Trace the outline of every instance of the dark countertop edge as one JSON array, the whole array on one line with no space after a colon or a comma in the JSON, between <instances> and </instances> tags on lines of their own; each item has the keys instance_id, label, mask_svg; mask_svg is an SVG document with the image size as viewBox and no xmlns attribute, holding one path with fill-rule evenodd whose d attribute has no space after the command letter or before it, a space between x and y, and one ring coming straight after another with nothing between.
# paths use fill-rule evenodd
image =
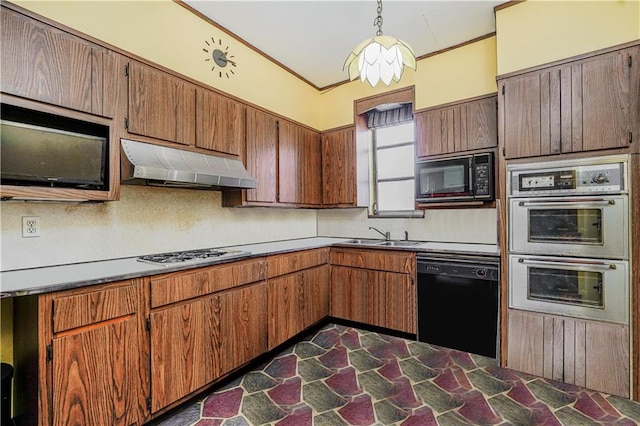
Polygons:
<instances>
[{"instance_id":1,"label":"dark countertop edge","mask_svg":"<svg viewBox=\"0 0 640 426\"><path fill-rule=\"evenodd\" d=\"M420 246L430 242L420 242L415 246L381 246L365 244L357 244L345 242L352 238L325 237L310 237L304 238L231 246L219 247L232 249L250 246L277 244L284 244L288 242L310 240L308 247L296 247L276 249L272 251L255 253L248 252L242 255L221 260L213 260L209 262L202 262L195 264L177 264L173 266L159 266L151 270L112 275L107 277L87 280L70 281L63 283L37 287L26 288L13 291L0 291L0 299L42 294L91 286L110 283L130 279L160 275L193 269L220 265L228 263L275 255L327 247L335 247L369 249L393 251L406 251L418 253L438 253L456 255L467 255L500 258L499 250L493 253L478 251L465 251L437 249L428 249ZM46 266L24 270L30 270L77 265L104 262L102 261L91 261L71 264ZM313 244L313 239L344 239L344 241ZM492 245L490 244L466 243L451 243L433 242L440 244L451 244L472 246L477 245ZM136 256L109 260L111 261L126 260L135 260ZM0 271L3 272L17 272L21 270Z\"/></svg>"}]
</instances>

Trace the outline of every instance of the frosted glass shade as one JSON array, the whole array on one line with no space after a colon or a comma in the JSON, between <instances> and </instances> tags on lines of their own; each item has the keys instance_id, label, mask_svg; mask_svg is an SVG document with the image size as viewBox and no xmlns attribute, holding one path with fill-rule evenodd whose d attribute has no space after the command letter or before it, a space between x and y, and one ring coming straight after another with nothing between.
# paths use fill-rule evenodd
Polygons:
<instances>
[{"instance_id":1,"label":"frosted glass shade","mask_svg":"<svg viewBox=\"0 0 640 426\"><path fill-rule=\"evenodd\" d=\"M348 69L350 80L355 80L359 76L363 83L366 79L373 88L381 79L384 84L388 86L392 80L398 82L403 72L404 65L415 70L416 66L415 54L411 47L401 40L388 36L375 36L375 37L367 39L362 42L351 52L346 60L343 68Z\"/></svg>"}]
</instances>

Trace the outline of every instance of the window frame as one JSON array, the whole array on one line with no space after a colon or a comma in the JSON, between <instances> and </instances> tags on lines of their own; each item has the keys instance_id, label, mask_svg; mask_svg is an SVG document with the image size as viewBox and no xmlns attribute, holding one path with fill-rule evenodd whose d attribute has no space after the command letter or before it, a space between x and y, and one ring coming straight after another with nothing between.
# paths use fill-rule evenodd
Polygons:
<instances>
[{"instance_id":1,"label":"window frame","mask_svg":"<svg viewBox=\"0 0 640 426\"><path fill-rule=\"evenodd\" d=\"M414 171L415 169L415 147L416 143L415 124L415 120L411 120L411 124L414 126L413 139L409 142L401 142L383 146L378 148L377 139L377 129L369 129L370 135L369 149L370 155L370 172L369 183L371 198L368 208L368 217L373 218L420 218L424 217L424 210L416 210L414 201L414 208L405 210L378 210L380 196L379 191L379 182L408 181L413 181L413 188L415 188L415 172L409 177L386 178L381 180L378 177L378 151L409 146L413 146L414 158ZM408 124L408 122L395 125L399 126ZM415 202L415 189L413 192Z\"/></svg>"}]
</instances>

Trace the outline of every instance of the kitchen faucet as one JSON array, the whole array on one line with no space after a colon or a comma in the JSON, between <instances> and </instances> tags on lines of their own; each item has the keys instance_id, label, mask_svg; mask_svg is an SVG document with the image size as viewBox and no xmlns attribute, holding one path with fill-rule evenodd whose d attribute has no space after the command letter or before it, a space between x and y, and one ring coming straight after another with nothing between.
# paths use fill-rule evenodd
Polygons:
<instances>
[{"instance_id":1,"label":"kitchen faucet","mask_svg":"<svg viewBox=\"0 0 640 426\"><path fill-rule=\"evenodd\" d=\"M384 236L385 240L389 241L390 239L390 231L388 231L384 232L374 227L370 226L369 225L369 230L373 230L379 233L383 236Z\"/></svg>"}]
</instances>

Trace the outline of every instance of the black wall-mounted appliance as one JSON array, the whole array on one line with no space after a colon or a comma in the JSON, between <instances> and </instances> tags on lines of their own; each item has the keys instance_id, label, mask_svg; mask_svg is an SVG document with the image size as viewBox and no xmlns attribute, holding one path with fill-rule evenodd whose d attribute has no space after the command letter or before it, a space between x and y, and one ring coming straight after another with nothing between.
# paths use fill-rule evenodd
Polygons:
<instances>
[{"instance_id":1,"label":"black wall-mounted appliance","mask_svg":"<svg viewBox=\"0 0 640 426\"><path fill-rule=\"evenodd\" d=\"M441 159L421 161L417 162L415 170L416 194L416 203L432 203L458 201L492 201L494 197L494 161L492 152Z\"/></svg>"},{"instance_id":2,"label":"black wall-mounted appliance","mask_svg":"<svg viewBox=\"0 0 640 426\"><path fill-rule=\"evenodd\" d=\"M1 105L0 139L1 161L0 167L1 185L49 187L69 188L107 191L109 187L109 126L102 125L5 104Z\"/></svg>"}]
</instances>

